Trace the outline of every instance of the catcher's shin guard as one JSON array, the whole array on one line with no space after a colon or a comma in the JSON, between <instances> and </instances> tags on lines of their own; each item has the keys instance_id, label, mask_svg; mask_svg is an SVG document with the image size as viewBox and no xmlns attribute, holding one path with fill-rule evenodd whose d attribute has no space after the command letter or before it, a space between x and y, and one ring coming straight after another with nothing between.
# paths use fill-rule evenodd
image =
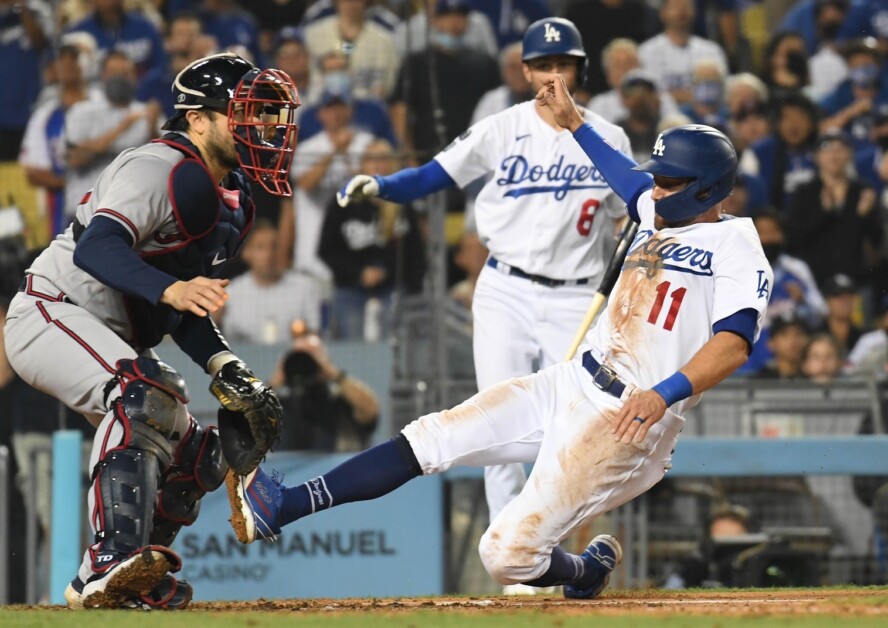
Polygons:
<instances>
[{"instance_id":1,"label":"catcher's shin guard","mask_svg":"<svg viewBox=\"0 0 888 628\"><path fill-rule=\"evenodd\" d=\"M175 452L172 464L157 497L157 505L154 515L154 523L150 538L152 544L170 546L181 528L192 524L199 514L201 498L207 493L216 490L224 480L228 467L222 455L222 448L217 429L213 427L203 428L190 416L190 428Z\"/></svg>"},{"instance_id":2,"label":"catcher's shin guard","mask_svg":"<svg viewBox=\"0 0 888 628\"><path fill-rule=\"evenodd\" d=\"M92 471L92 521L95 532L95 542L89 549L93 574L104 573L149 544L158 483L170 466L172 455L170 438L175 428L179 402L187 402L187 390L178 374L167 366L153 359L141 357L135 360L121 360L113 383L121 386L122 395L111 403L112 410L100 426L93 455L98 461Z\"/></svg>"}]
</instances>

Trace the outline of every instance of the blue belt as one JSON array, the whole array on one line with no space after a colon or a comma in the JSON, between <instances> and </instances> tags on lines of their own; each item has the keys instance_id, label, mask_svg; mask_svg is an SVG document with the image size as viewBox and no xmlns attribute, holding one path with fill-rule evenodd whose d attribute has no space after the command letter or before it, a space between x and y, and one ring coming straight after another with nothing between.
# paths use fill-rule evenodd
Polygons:
<instances>
[{"instance_id":1,"label":"blue belt","mask_svg":"<svg viewBox=\"0 0 888 628\"><path fill-rule=\"evenodd\" d=\"M582 357L582 362L583 366L592 376L594 385L603 391L619 399L622 395L627 385L619 379L613 370L601 364L592 356L590 351L586 351Z\"/></svg>"},{"instance_id":2,"label":"blue belt","mask_svg":"<svg viewBox=\"0 0 888 628\"><path fill-rule=\"evenodd\" d=\"M503 270L507 269L507 274L530 280L531 282L540 284L549 287L558 287L568 285L585 285L589 283L590 279L586 278L575 280L560 280L527 273L519 268L505 264L503 264ZM490 267L498 270L501 263L492 256L487 259L486 265Z\"/></svg>"}]
</instances>

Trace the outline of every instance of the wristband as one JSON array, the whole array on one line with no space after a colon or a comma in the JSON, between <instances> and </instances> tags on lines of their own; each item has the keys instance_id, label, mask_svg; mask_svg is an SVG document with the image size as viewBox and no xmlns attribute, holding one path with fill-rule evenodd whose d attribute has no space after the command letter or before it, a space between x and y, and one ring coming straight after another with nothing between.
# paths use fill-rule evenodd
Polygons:
<instances>
[{"instance_id":1,"label":"wristband","mask_svg":"<svg viewBox=\"0 0 888 628\"><path fill-rule=\"evenodd\" d=\"M674 374L652 387L653 390L663 397L668 408L679 401L681 401L693 395L693 389L691 383L687 377L680 371L676 371Z\"/></svg>"}]
</instances>

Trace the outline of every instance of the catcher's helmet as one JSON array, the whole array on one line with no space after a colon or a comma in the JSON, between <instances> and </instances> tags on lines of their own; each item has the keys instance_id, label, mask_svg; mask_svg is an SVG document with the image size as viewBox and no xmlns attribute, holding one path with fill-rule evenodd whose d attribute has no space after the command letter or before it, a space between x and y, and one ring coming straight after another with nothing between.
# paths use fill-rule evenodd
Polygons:
<instances>
[{"instance_id":1,"label":"catcher's helmet","mask_svg":"<svg viewBox=\"0 0 888 628\"><path fill-rule=\"evenodd\" d=\"M633 169L664 177L693 179L684 189L655 202L655 212L669 222L683 221L703 213L733 193L737 164L737 154L730 140L721 132L714 128L703 125L685 125L669 129L658 136L650 160L638 165Z\"/></svg>"},{"instance_id":2,"label":"catcher's helmet","mask_svg":"<svg viewBox=\"0 0 888 628\"><path fill-rule=\"evenodd\" d=\"M523 38L523 45L522 62L546 56L557 55L564 55L576 57L580 60L578 78L581 82L585 74L588 60L583 45L582 38L574 23L564 18L554 17L537 20L529 26Z\"/></svg>"},{"instance_id":3,"label":"catcher's helmet","mask_svg":"<svg viewBox=\"0 0 888 628\"><path fill-rule=\"evenodd\" d=\"M295 112L300 103L297 91L290 77L282 71L273 69L261 70L234 53L222 53L200 59L190 64L177 75L172 86L176 114L165 123L163 129L173 129L176 121L191 109L209 109L228 116L230 130L234 138L241 168L251 178L259 183L272 194L287 196L291 194L288 177L296 142Z\"/></svg>"}]
</instances>

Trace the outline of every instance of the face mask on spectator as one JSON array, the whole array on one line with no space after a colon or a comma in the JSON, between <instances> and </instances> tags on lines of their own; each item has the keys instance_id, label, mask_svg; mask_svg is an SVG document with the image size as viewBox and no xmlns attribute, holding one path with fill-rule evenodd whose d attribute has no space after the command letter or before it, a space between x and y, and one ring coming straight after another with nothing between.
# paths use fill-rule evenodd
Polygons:
<instances>
[{"instance_id":1,"label":"face mask on spectator","mask_svg":"<svg viewBox=\"0 0 888 628\"><path fill-rule=\"evenodd\" d=\"M693 89L693 97L695 101L704 106L713 106L721 103L723 95L723 84L719 81L713 81L704 81L694 84Z\"/></svg>"},{"instance_id":2,"label":"face mask on spectator","mask_svg":"<svg viewBox=\"0 0 888 628\"><path fill-rule=\"evenodd\" d=\"M347 71L334 71L326 74L325 73L323 81L326 89L332 92L339 93L351 93L351 78Z\"/></svg>"},{"instance_id":3,"label":"face mask on spectator","mask_svg":"<svg viewBox=\"0 0 888 628\"><path fill-rule=\"evenodd\" d=\"M849 69L848 75L853 85L860 88L868 89L873 87L878 83L879 69L877 65L869 63Z\"/></svg>"},{"instance_id":4,"label":"face mask on spectator","mask_svg":"<svg viewBox=\"0 0 888 628\"><path fill-rule=\"evenodd\" d=\"M438 31L433 31L431 37L432 43L439 48L450 51L454 51L464 47L464 36L458 36Z\"/></svg>"},{"instance_id":5,"label":"face mask on spectator","mask_svg":"<svg viewBox=\"0 0 888 628\"><path fill-rule=\"evenodd\" d=\"M114 76L104 80L104 93L109 102L117 106L124 106L129 104L133 100L136 88L134 82L123 76Z\"/></svg>"},{"instance_id":6,"label":"face mask on spectator","mask_svg":"<svg viewBox=\"0 0 888 628\"><path fill-rule=\"evenodd\" d=\"M820 31L822 39L827 41L831 41L835 40L842 25L841 21L837 22L829 22L821 26Z\"/></svg>"}]
</instances>

